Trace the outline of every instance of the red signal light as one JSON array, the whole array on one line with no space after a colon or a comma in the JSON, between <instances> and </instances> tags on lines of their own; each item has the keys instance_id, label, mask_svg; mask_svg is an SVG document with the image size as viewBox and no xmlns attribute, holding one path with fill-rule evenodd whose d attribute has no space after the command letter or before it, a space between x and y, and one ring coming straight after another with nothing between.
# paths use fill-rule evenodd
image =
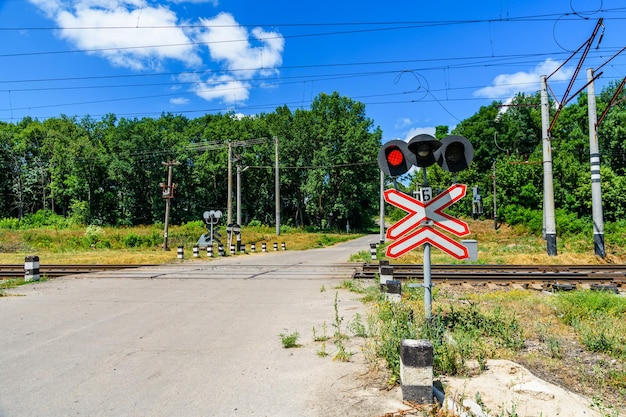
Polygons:
<instances>
[{"instance_id":1,"label":"red signal light","mask_svg":"<svg viewBox=\"0 0 626 417\"><path fill-rule=\"evenodd\" d=\"M392 147L388 149L386 156L386 158L388 163L393 166L396 167L400 165L404 162L404 155L401 150L395 147Z\"/></svg>"},{"instance_id":2,"label":"red signal light","mask_svg":"<svg viewBox=\"0 0 626 417\"><path fill-rule=\"evenodd\" d=\"M388 142L379 149L377 160L379 167L384 174L396 177L403 175L408 172L415 163L415 158L414 154L410 152L405 141L397 139Z\"/></svg>"}]
</instances>

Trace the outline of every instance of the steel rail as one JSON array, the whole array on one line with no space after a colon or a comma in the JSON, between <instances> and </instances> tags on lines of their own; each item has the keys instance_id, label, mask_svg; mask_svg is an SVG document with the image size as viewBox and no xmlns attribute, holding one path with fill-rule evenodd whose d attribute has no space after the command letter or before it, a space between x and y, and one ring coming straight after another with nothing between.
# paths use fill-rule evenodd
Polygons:
<instances>
[{"instance_id":1,"label":"steel rail","mask_svg":"<svg viewBox=\"0 0 626 417\"><path fill-rule=\"evenodd\" d=\"M626 287L626 265L473 265L469 264L445 265L431 265L431 277L434 282L455 285L485 285L489 284L498 286L519 285L528 288L546 288L573 289L577 287L600 289L613 289L619 287ZM403 280L418 280L423 278L423 266L418 264L393 264L392 279ZM380 264L365 263L360 271L355 272L354 278L374 278L378 276Z\"/></svg>"},{"instance_id":2,"label":"steel rail","mask_svg":"<svg viewBox=\"0 0 626 417\"><path fill-rule=\"evenodd\" d=\"M530 288L564 286L584 287L609 285L626 289L626 265L486 265L464 264L431 264L431 274L433 282L441 284L478 286L487 285L503 286L518 285ZM49 278L78 274L146 267L165 267L171 264L62 264L40 265L40 274ZM284 266L288 269L304 269L314 267L324 267L342 269L348 268L353 269L352 278L374 279L378 276L380 263L355 263L311 264L303 263ZM393 279L404 280L419 280L423 278L423 266L419 264L393 264ZM0 278L11 278L25 276L24 265L14 264L0 264ZM210 263L202 264L208 269L240 269L267 268L269 265L214 264ZM192 262L184 265L194 265Z\"/></svg>"},{"instance_id":3,"label":"steel rail","mask_svg":"<svg viewBox=\"0 0 626 417\"><path fill-rule=\"evenodd\" d=\"M39 270L40 274L50 278L59 277L68 275L89 273L115 270L119 270L149 266L155 266L158 264L143 264L139 265L121 264L51 264L49 265L40 265ZM13 278L25 275L25 266L18 264L0 264L0 277L5 278Z\"/></svg>"}]
</instances>

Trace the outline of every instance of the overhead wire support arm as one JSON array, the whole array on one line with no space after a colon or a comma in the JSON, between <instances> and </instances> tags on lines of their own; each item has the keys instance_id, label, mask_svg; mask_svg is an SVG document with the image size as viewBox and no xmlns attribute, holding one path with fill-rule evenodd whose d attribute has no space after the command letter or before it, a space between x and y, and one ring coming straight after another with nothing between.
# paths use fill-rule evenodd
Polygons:
<instances>
[{"instance_id":1,"label":"overhead wire support arm","mask_svg":"<svg viewBox=\"0 0 626 417\"><path fill-rule=\"evenodd\" d=\"M616 102L617 98L621 92L626 82L626 77L625 77L620 84L610 101L606 108L602 114L599 118L596 125L599 126L602 121L608 112L611 108Z\"/></svg>"},{"instance_id":2,"label":"overhead wire support arm","mask_svg":"<svg viewBox=\"0 0 626 417\"><path fill-rule=\"evenodd\" d=\"M597 35L599 30L603 25L603 18L600 18L597 23L592 34L588 40L576 51L578 52L584 45L584 50L582 54L581 58L572 76L569 84L564 94L563 99L560 104L548 129L548 134L550 133L561 111L569 100L571 100L571 97L568 99L569 94L577 78L583 63L593 43L593 41ZM556 71L549 75L552 76Z\"/></svg>"}]
</instances>

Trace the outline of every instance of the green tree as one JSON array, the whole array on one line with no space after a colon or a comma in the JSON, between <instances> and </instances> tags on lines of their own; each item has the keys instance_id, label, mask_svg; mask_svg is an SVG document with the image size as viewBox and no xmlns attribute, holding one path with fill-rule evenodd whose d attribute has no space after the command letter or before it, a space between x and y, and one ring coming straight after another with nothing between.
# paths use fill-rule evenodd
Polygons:
<instances>
[{"instance_id":1,"label":"green tree","mask_svg":"<svg viewBox=\"0 0 626 417\"><path fill-rule=\"evenodd\" d=\"M373 122L365 115L365 106L335 92L331 95L322 94L315 98L311 106L312 124L311 138L315 144L313 148L309 148L313 155L312 164L304 189L306 196L306 210L315 225L343 228L348 220L353 227L358 228L368 224L376 206L378 182L379 175L376 165L376 156L380 146L382 133L379 128L373 129Z\"/></svg>"}]
</instances>

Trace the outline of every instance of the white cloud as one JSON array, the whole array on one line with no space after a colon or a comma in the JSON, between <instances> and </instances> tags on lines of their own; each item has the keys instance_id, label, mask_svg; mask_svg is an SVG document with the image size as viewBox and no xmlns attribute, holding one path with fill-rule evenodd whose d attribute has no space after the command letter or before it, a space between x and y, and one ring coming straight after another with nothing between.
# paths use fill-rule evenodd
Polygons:
<instances>
[{"instance_id":1,"label":"white cloud","mask_svg":"<svg viewBox=\"0 0 626 417\"><path fill-rule=\"evenodd\" d=\"M184 105L189 103L190 101L189 99L181 97L177 97L179 98L174 98L170 99L170 104L177 105Z\"/></svg>"},{"instance_id":2,"label":"white cloud","mask_svg":"<svg viewBox=\"0 0 626 417\"><path fill-rule=\"evenodd\" d=\"M421 134L428 134L434 136L436 131L435 127L415 127L408 131L405 136L404 141L408 141L415 136Z\"/></svg>"},{"instance_id":3,"label":"white cloud","mask_svg":"<svg viewBox=\"0 0 626 417\"><path fill-rule=\"evenodd\" d=\"M202 62L195 52L190 40L181 27L177 27L177 15L169 9L161 6L146 6L145 0L82 0L68 1L30 0L43 10L61 29L58 34L77 48L103 57L116 66L139 70L160 68L164 60L171 59L180 61L190 66L198 65Z\"/></svg>"},{"instance_id":4,"label":"white cloud","mask_svg":"<svg viewBox=\"0 0 626 417\"><path fill-rule=\"evenodd\" d=\"M223 62L228 70L237 72L240 77L248 78L259 72L263 75L271 74L282 62L282 54L284 47L284 38L279 33L271 32L266 32L262 29L257 27L252 30L252 34L256 42L257 46L252 45L249 40L249 34L247 29L236 22L232 15L225 13L221 13L212 19L200 19L201 24L206 27L198 35L199 41L207 44L211 56L214 60Z\"/></svg>"},{"instance_id":5,"label":"white cloud","mask_svg":"<svg viewBox=\"0 0 626 417\"><path fill-rule=\"evenodd\" d=\"M397 129L402 129L412 125L413 123L413 121L409 118L401 118L396 121L394 127Z\"/></svg>"},{"instance_id":6,"label":"white cloud","mask_svg":"<svg viewBox=\"0 0 626 417\"><path fill-rule=\"evenodd\" d=\"M208 3L206 4L211 4L215 7L219 5L219 1L217 0L170 0L170 2L177 4L187 3L198 4L203 4Z\"/></svg>"},{"instance_id":7,"label":"white cloud","mask_svg":"<svg viewBox=\"0 0 626 417\"><path fill-rule=\"evenodd\" d=\"M198 43L205 45L213 62L222 65L222 75L212 75L204 79L196 77L197 84L191 90L205 100L220 100L226 103L241 103L249 99L253 77L264 77L276 74L281 63L285 40L280 33L266 31L258 26L250 30L238 24L232 15L223 12L212 18L199 18L202 29L189 30L190 22L186 22L184 27L180 25L177 13L164 4L158 5L148 0L29 0L59 26L58 35L85 53L101 56L115 66L129 68L137 71L162 69L168 60L178 61L195 71L206 63L202 60ZM170 3L210 3L217 6L218 0L164 0Z\"/></svg>"},{"instance_id":8,"label":"white cloud","mask_svg":"<svg viewBox=\"0 0 626 417\"><path fill-rule=\"evenodd\" d=\"M215 100L220 100L227 104L233 104L245 102L249 97L251 84L243 80L238 80L226 74L221 76L214 76L205 81L198 80L193 89L196 95L208 101Z\"/></svg>"},{"instance_id":9,"label":"white cloud","mask_svg":"<svg viewBox=\"0 0 626 417\"><path fill-rule=\"evenodd\" d=\"M520 92L527 93L531 93L539 90L540 86L540 77L543 75L550 75L562 64L551 59L547 59L528 72L521 71L513 74L499 74L493 81L493 85L481 89L474 92L474 96L495 99L503 98L508 99ZM561 68L550 80L559 81L567 80L572 76L572 69Z\"/></svg>"}]
</instances>

